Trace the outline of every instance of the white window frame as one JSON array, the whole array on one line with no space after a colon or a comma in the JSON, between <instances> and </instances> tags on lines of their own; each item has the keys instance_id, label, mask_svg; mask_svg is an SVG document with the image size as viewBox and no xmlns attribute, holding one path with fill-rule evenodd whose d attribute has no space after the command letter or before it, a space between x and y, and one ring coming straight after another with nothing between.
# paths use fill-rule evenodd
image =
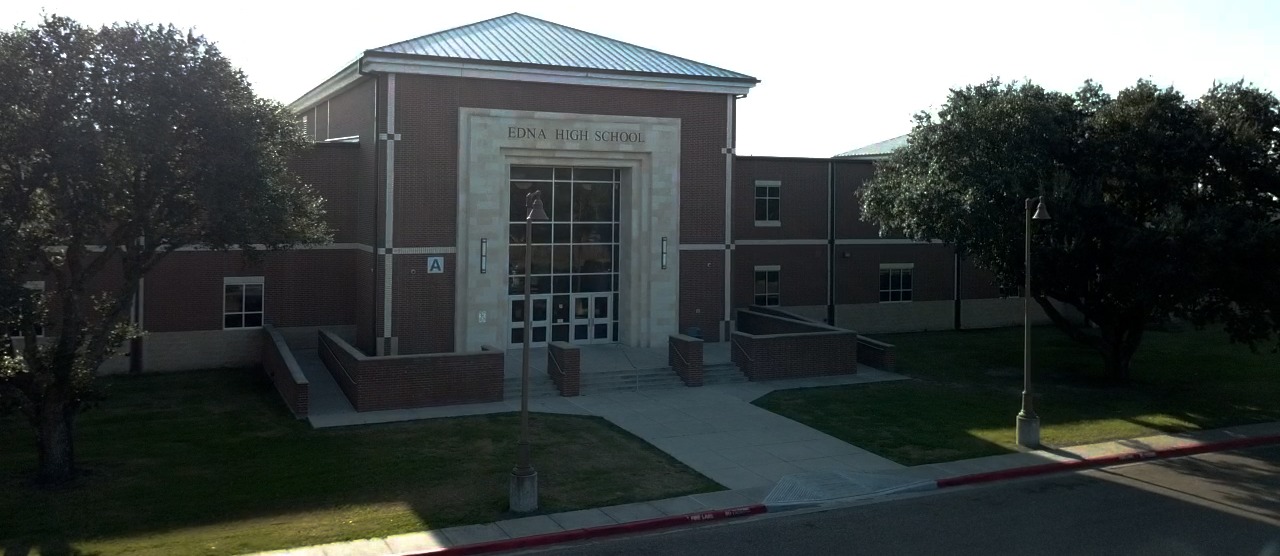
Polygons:
<instances>
[{"instance_id":1,"label":"white window frame","mask_svg":"<svg viewBox=\"0 0 1280 556\"><path fill-rule=\"evenodd\" d=\"M224 277L221 292L223 301L222 324L224 330L247 330L260 329L265 322L265 291L264 276L237 276L235 277ZM245 311L243 287L254 285L262 287L261 304L260 311ZM242 287L241 300L241 306L234 310L226 306L227 286L238 286ZM260 318L259 324L255 326L243 326L244 316L258 314ZM227 326L226 319L228 315L241 315L241 326Z\"/></svg>"},{"instance_id":2,"label":"white window frame","mask_svg":"<svg viewBox=\"0 0 1280 556\"><path fill-rule=\"evenodd\" d=\"M23 284L28 289L39 290L43 302L43 297L46 291L46 286L44 281L28 281ZM44 337L44 323L42 323L38 326L36 338L40 338ZM11 338L17 339L21 337L14 331L9 331L7 335Z\"/></svg>"},{"instance_id":3,"label":"white window frame","mask_svg":"<svg viewBox=\"0 0 1280 556\"><path fill-rule=\"evenodd\" d=\"M914 263L883 263L879 265L879 270L877 275L878 295L879 303L911 303L914 299ZM902 271L908 271L911 278L911 286L905 288L900 285L897 289L892 287L892 279L893 271L898 271L901 276ZM880 277L889 270L891 283L888 290L881 286ZM892 300L892 294L897 291L899 294L899 300ZM890 300L884 300L884 293L889 293ZM910 299L901 299L904 297L910 297Z\"/></svg>"},{"instance_id":4,"label":"white window frame","mask_svg":"<svg viewBox=\"0 0 1280 556\"><path fill-rule=\"evenodd\" d=\"M771 307L777 307L781 306L780 299L780 265L758 265L753 267L753 305L757 305ZM760 282L757 276L760 272L773 272L777 286L775 292L769 294L768 287L768 278L766 275L765 284L766 284L764 292L759 291L758 287ZM756 303L762 297L767 301L772 298L773 303Z\"/></svg>"},{"instance_id":5,"label":"white window frame","mask_svg":"<svg viewBox=\"0 0 1280 556\"><path fill-rule=\"evenodd\" d=\"M778 180L755 180L753 188L753 205L752 207L755 226L760 227L779 227L781 215L780 205L782 181ZM760 200L770 201L771 200L775 202L777 207L777 218L773 220L760 220L758 217L757 206ZM759 193L759 187L768 187L775 188L777 192L775 196L769 196L761 197Z\"/></svg>"}]
</instances>

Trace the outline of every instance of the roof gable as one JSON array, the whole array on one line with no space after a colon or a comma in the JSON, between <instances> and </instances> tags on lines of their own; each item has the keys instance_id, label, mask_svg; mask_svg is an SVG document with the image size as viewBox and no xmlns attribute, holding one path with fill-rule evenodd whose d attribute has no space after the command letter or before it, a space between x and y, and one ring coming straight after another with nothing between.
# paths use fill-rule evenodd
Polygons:
<instances>
[{"instance_id":1,"label":"roof gable","mask_svg":"<svg viewBox=\"0 0 1280 556\"><path fill-rule=\"evenodd\" d=\"M435 33L369 50L368 53L409 55L436 58L538 66L673 76L701 79L759 82L754 77L634 45L518 13L511 14Z\"/></svg>"}]
</instances>

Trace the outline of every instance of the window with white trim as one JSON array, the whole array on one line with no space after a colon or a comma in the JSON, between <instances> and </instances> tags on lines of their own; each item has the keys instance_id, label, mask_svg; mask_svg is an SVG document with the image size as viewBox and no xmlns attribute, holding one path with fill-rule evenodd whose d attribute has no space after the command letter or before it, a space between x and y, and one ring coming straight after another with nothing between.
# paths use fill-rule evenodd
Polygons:
<instances>
[{"instance_id":1,"label":"window with white trim","mask_svg":"<svg viewBox=\"0 0 1280 556\"><path fill-rule=\"evenodd\" d=\"M37 304L42 300L45 290L45 283L42 281L29 281L23 285L28 289L38 291L37 298ZM36 328L36 336L41 338L44 334L44 329L43 324L37 323ZM21 331L17 330L8 330L8 337L21 337L22 335Z\"/></svg>"},{"instance_id":2,"label":"window with white trim","mask_svg":"<svg viewBox=\"0 0 1280 556\"><path fill-rule=\"evenodd\" d=\"M913 263L893 263L891 264L881 264L879 272L879 299L881 303L890 302L908 302L913 300Z\"/></svg>"},{"instance_id":3,"label":"window with white trim","mask_svg":"<svg viewBox=\"0 0 1280 556\"><path fill-rule=\"evenodd\" d=\"M780 306L779 283L780 266L772 266L755 266L754 271L754 305L761 306Z\"/></svg>"},{"instance_id":4,"label":"window with white trim","mask_svg":"<svg viewBox=\"0 0 1280 556\"><path fill-rule=\"evenodd\" d=\"M224 277L224 329L254 328L261 327L264 321L264 286L263 277Z\"/></svg>"},{"instance_id":5,"label":"window with white trim","mask_svg":"<svg viewBox=\"0 0 1280 556\"><path fill-rule=\"evenodd\" d=\"M781 182L777 180L755 180L755 226L780 226L780 190Z\"/></svg>"}]
</instances>

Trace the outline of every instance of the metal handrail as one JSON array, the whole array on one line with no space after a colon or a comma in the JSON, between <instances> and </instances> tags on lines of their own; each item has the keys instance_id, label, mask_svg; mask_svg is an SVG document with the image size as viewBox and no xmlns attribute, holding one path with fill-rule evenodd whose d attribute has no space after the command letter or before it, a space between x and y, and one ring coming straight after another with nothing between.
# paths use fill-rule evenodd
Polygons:
<instances>
[{"instance_id":1,"label":"metal handrail","mask_svg":"<svg viewBox=\"0 0 1280 556\"><path fill-rule=\"evenodd\" d=\"M732 344L739 349L748 360L755 363L754 357L753 359L746 350L734 339L730 338Z\"/></svg>"},{"instance_id":2,"label":"metal handrail","mask_svg":"<svg viewBox=\"0 0 1280 556\"><path fill-rule=\"evenodd\" d=\"M350 374L332 349L325 340L322 340L318 343L328 351L330 356L334 361L349 381L353 384L357 384L357 382Z\"/></svg>"},{"instance_id":3,"label":"metal handrail","mask_svg":"<svg viewBox=\"0 0 1280 556\"><path fill-rule=\"evenodd\" d=\"M670 349L673 350L680 359L684 364L686 368L690 366L690 363L683 356L678 347L674 345L669 345Z\"/></svg>"}]
</instances>

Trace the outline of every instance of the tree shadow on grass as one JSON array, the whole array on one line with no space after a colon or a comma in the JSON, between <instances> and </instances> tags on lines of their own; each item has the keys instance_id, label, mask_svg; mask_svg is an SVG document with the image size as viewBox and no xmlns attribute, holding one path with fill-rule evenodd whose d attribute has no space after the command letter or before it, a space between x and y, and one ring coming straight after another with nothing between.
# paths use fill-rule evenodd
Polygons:
<instances>
[{"instance_id":1,"label":"tree shadow on grass","mask_svg":"<svg viewBox=\"0 0 1280 556\"><path fill-rule=\"evenodd\" d=\"M125 377L112 381L117 397L81 419L76 448L91 474L63 492L43 491L24 484L36 461L29 448L0 453L0 545L6 556L39 549L41 554L81 554L75 548L107 551L136 550L165 554L210 550L224 552L271 549L276 537L286 544L310 544L494 521L507 517L507 482L516 458L517 415L502 414L333 429L315 430L288 415L269 382L258 372L220 371ZM545 511L574 509L717 490L721 488L646 444L597 418L534 414L531 424ZM24 424L0 419L0 439L29 440Z\"/></svg>"}]
</instances>

